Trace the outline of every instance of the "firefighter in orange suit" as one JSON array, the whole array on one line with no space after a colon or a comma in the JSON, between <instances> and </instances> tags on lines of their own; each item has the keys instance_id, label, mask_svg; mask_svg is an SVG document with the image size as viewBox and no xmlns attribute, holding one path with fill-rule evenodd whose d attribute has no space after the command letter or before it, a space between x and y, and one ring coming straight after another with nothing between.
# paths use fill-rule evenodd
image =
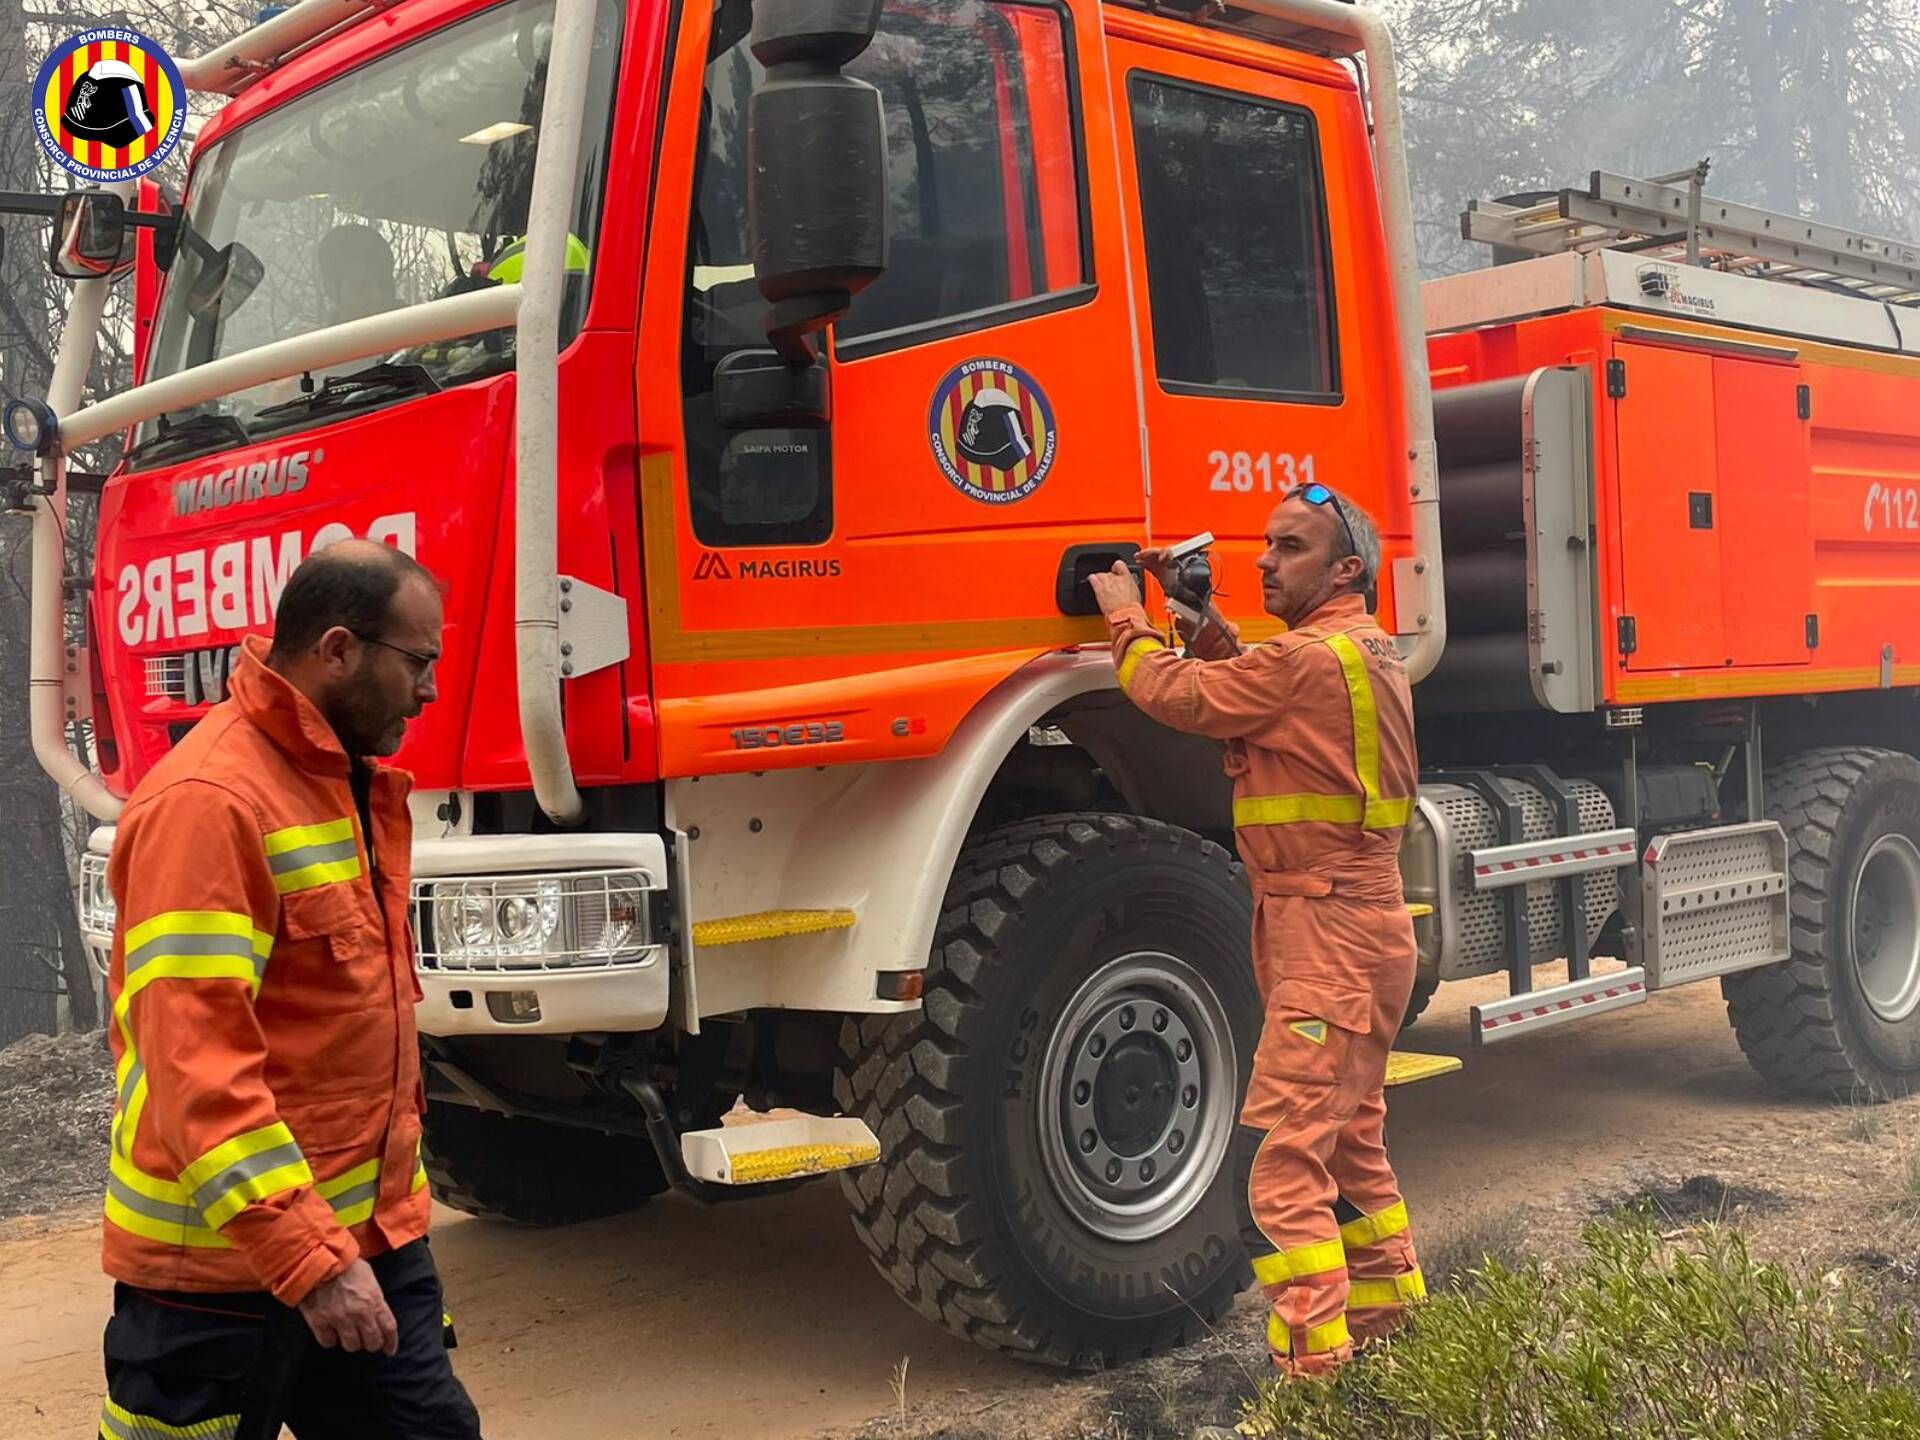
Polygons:
<instances>
[{"instance_id":1,"label":"firefighter in orange suit","mask_svg":"<svg viewBox=\"0 0 1920 1440\"><path fill-rule=\"evenodd\" d=\"M420 1155L422 1101L408 914L411 838L405 774L366 759L395 752L409 720L433 699L443 620L438 586L410 557L357 540L322 550L294 571L280 600L273 644L250 637L230 691L148 776L124 810L109 864L117 921L108 982L116 1084L104 1226L103 1267L118 1283L104 1344L108 1385L99 1434L109 1440L171 1435L206 1440L271 1440L286 1422L302 1440L424 1436L478 1440L478 1414L452 1372L441 1287L426 1245L430 1202Z\"/></svg>"},{"instance_id":2,"label":"firefighter in orange suit","mask_svg":"<svg viewBox=\"0 0 1920 1440\"><path fill-rule=\"evenodd\" d=\"M1252 1263L1271 1304L1268 1333L1275 1364L1288 1376L1321 1375L1350 1358L1354 1345L1387 1333L1425 1292L1402 1197L1385 1149L1383 1085L1388 1057L1415 979L1416 951L1396 857L1415 799L1418 773L1409 682L1391 639L1375 625L1364 598L1378 567L1379 539L1365 513L1324 486L1310 485L1288 497L1272 512L1260 561L1265 609L1289 627L1281 636L1244 651L1212 621L1189 639L1189 658L1162 644L1125 565L1094 577L1094 589L1112 630L1120 686L1136 706L1165 725L1225 741L1237 840L1256 898L1251 955L1267 1011L1240 1122L1259 1134L1249 1180L1250 1213L1271 1248ZM1146 568L1161 575L1162 556L1144 551Z\"/></svg>"}]
</instances>

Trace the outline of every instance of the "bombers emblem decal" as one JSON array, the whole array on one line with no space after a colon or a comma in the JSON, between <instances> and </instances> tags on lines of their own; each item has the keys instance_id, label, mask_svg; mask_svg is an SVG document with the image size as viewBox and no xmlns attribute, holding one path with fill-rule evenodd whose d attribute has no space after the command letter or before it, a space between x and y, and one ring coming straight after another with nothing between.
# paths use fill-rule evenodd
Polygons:
<instances>
[{"instance_id":1,"label":"bombers emblem decal","mask_svg":"<svg viewBox=\"0 0 1920 1440\"><path fill-rule=\"evenodd\" d=\"M1000 359L978 358L966 361L949 372L935 390L929 416L929 435L934 457L948 481L969 498L988 504L1010 504L1027 498L1042 484L1055 462L1058 437L1050 404L1040 385L1022 369Z\"/></svg>"},{"instance_id":2,"label":"bombers emblem decal","mask_svg":"<svg viewBox=\"0 0 1920 1440\"><path fill-rule=\"evenodd\" d=\"M58 165L81 179L96 182L124 181L144 175L164 161L180 141L186 122L185 89L178 69L162 48L136 31L104 27L78 34L57 48L41 67L30 99L34 129L44 150Z\"/></svg>"}]
</instances>

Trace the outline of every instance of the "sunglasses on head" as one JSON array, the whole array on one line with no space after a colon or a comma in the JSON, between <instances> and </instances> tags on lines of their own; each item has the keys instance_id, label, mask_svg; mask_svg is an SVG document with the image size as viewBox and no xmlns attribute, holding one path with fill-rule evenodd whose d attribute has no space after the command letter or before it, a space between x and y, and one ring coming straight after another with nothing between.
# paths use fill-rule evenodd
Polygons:
<instances>
[{"instance_id":1,"label":"sunglasses on head","mask_svg":"<svg viewBox=\"0 0 1920 1440\"><path fill-rule=\"evenodd\" d=\"M1302 487L1294 491L1294 497L1316 506L1332 506L1345 534L1349 554L1358 556L1359 550L1343 504L1330 488L1316 482Z\"/></svg>"}]
</instances>

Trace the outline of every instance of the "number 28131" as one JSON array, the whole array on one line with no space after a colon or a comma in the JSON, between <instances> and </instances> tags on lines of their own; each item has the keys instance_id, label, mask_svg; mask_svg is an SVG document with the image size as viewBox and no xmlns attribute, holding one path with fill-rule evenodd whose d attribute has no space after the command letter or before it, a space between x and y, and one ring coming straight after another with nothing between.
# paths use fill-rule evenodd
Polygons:
<instances>
[{"instance_id":1,"label":"number 28131","mask_svg":"<svg viewBox=\"0 0 1920 1440\"><path fill-rule=\"evenodd\" d=\"M1301 485L1314 483L1315 460L1312 454L1298 456L1288 453L1276 453L1214 450L1208 455L1208 463L1212 468L1209 490L1213 492L1238 493L1286 493Z\"/></svg>"}]
</instances>

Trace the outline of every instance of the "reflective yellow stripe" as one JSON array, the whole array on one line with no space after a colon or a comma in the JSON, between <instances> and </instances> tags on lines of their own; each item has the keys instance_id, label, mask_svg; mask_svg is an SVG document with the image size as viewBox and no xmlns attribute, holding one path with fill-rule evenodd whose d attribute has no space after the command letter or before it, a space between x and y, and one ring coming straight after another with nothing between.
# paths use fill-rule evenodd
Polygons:
<instances>
[{"instance_id":1,"label":"reflective yellow stripe","mask_svg":"<svg viewBox=\"0 0 1920 1440\"><path fill-rule=\"evenodd\" d=\"M329 845L354 838L354 823L351 817L342 818L318 824L289 827L268 833L263 838L265 852L270 858L306 847Z\"/></svg>"},{"instance_id":2,"label":"reflective yellow stripe","mask_svg":"<svg viewBox=\"0 0 1920 1440\"><path fill-rule=\"evenodd\" d=\"M1151 653L1161 652L1167 649L1165 644L1149 637L1141 637L1131 643L1124 653L1117 673L1119 686L1124 690L1128 688L1144 656Z\"/></svg>"},{"instance_id":3,"label":"reflective yellow stripe","mask_svg":"<svg viewBox=\"0 0 1920 1440\"><path fill-rule=\"evenodd\" d=\"M341 1224L350 1228L371 1218L377 1206L381 1160L378 1156L315 1186L316 1192L329 1202Z\"/></svg>"},{"instance_id":4,"label":"reflective yellow stripe","mask_svg":"<svg viewBox=\"0 0 1920 1440\"><path fill-rule=\"evenodd\" d=\"M177 911L162 913L128 930L124 938L124 949L129 952L138 950L159 936L172 934L191 935L229 935L250 939L257 933L251 917L233 912L207 911Z\"/></svg>"},{"instance_id":5,"label":"reflective yellow stripe","mask_svg":"<svg viewBox=\"0 0 1920 1440\"><path fill-rule=\"evenodd\" d=\"M1337 657L1347 689L1354 736L1355 769L1363 794L1308 794L1244 797L1235 801L1234 822L1236 826L1318 823L1356 824L1368 829L1403 828L1410 822L1415 802L1412 798L1383 798L1380 793L1380 761L1376 702L1361 650L1349 636L1338 633L1323 640Z\"/></svg>"},{"instance_id":6,"label":"reflective yellow stripe","mask_svg":"<svg viewBox=\"0 0 1920 1440\"><path fill-rule=\"evenodd\" d=\"M1400 1305L1425 1299L1427 1292L1422 1271L1417 1268L1405 1274L1381 1280L1354 1280L1349 1287L1348 1311Z\"/></svg>"},{"instance_id":7,"label":"reflective yellow stripe","mask_svg":"<svg viewBox=\"0 0 1920 1440\"><path fill-rule=\"evenodd\" d=\"M289 827L265 835L263 843L276 888L282 895L358 878L362 872L354 821L350 816L318 824Z\"/></svg>"},{"instance_id":8,"label":"reflective yellow stripe","mask_svg":"<svg viewBox=\"0 0 1920 1440\"><path fill-rule=\"evenodd\" d=\"M278 1121L223 1142L191 1163L181 1174L180 1184L194 1194L195 1201L210 1226L217 1229L248 1205L312 1182L313 1175L289 1128Z\"/></svg>"},{"instance_id":9,"label":"reflective yellow stripe","mask_svg":"<svg viewBox=\"0 0 1920 1440\"><path fill-rule=\"evenodd\" d=\"M105 1440L234 1440L242 1417L237 1413L182 1425L177 1425L126 1409L109 1398L104 1401L99 1434Z\"/></svg>"},{"instance_id":10,"label":"reflective yellow stripe","mask_svg":"<svg viewBox=\"0 0 1920 1440\"><path fill-rule=\"evenodd\" d=\"M120 1229L167 1246L183 1246L195 1248L231 1248L231 1242L218 1232L157 1220L134 1211L109 1192L105 1202L105 1214L108 1221Z\"/></svg>"},{"instance_id":11,"label":"reflective yellow stripe","mask_svg":"<svg viewBox=\"0 0 1920 1440\"><path fill-rule=\"evenodd\" d=\"M131 1161L111 1152L109 1158L110 1174L134 1191L158 1201L177 1204L191 1203L191 1189L179 1183L151 1176L136 1167Z\"/></svg>"},{"instance_id":12,"label":"reflective yellow stripe","mask_svg":"<svg viewBox=\"0 0 1920 1440\"><path fill-rule=\"evenodd\" d=\"M1364 1248L1406 1231L1409 1227L1408 1213L1404 1201L1372 1216L1364 1216L1342 1226L1340 1230L1341 1237L1348 1250Z\"/></svg>"},{"instance_id":13,"label":"reflective yellow stripe","mask_svg":"<svg viewBox=\"0 0 1920 1440\"><path fill-rule=\"evenodd\" d=\"M1342 1270L1346 1265L1345 1248L1338 1238L1261 1256L1253 1259L1252 1266L1257 1281L1263 1286L1282 1284L1296 1278Z\"/></svg>"},{"instance_id":14,"label":"reflective yellow stripe","mask_svg":"<svg viewBox=\"0 0 1920 1440\"><path fill-rule=\"evenodd\" d=\"M1366 799L1370 802L1380 799L1379 752L1376 705L1372 687L1360 649L1348 635L1336 634L1326 638L1325 642L1338 658L1348 693L1352 719L1356 768Z\"/></svg>"},{"instance_id":15,"label":"reflective yellow stripe","mask_svg":"<svg viewBox=\"0 0 1920 1440\"><path fill-rule=\"evenodd\" d=\"M319 1182L314 1187L319 1195L330 1200L348 1190L376 1179L381 1167L381 1160L377 1157L328 1180Z\"/></svg>"},{"instance_id":16,"label":"reflective yellow stripe","mask_svg":"<svg viewBox=\"0 0 1920 1440\"><path fill-rule=\"evenodd\" d=\"M1361 823L1365 816L1365 805L1362 797L1354 795L1296 794L1276 796L1253 796L1236 799L1233 810L1235 827L1305 823Z\"/></svg>"},{"instance_id":17,"label":"reflective yellow stripe","mask_svg":"<svg viewBox=\"0 0 1920 1440\"><path fill-rule=\"evenodd\" d=\"M273 935L256 929L250 916L230 911L177 911L158 914L127 932L122 950L123 984L112 1011L123 1038L123 1055L116 1069L116 1112L112 1128L112 1147L121 1157L130 1157L149 1090L145 1069L140 1060L130 1014L132 999L156 979L243 979L257 995L273 945Z\"/></svg>"},{"instance_id":18,"label":"reflective yellow stripe","mask_svg":"<svg viewBox=\"0 0 1920 1440\"><path fill-rule=\"evenodd\" d=\"M1345 1316L1307 1330L1305 1354L1325 1354L1351 1343ZM1276 1313L1269 1313L1267 1334L1270 1348L1277 1354L1292 1354L1290 1329Z\"/></svg>"}]
</instances>

